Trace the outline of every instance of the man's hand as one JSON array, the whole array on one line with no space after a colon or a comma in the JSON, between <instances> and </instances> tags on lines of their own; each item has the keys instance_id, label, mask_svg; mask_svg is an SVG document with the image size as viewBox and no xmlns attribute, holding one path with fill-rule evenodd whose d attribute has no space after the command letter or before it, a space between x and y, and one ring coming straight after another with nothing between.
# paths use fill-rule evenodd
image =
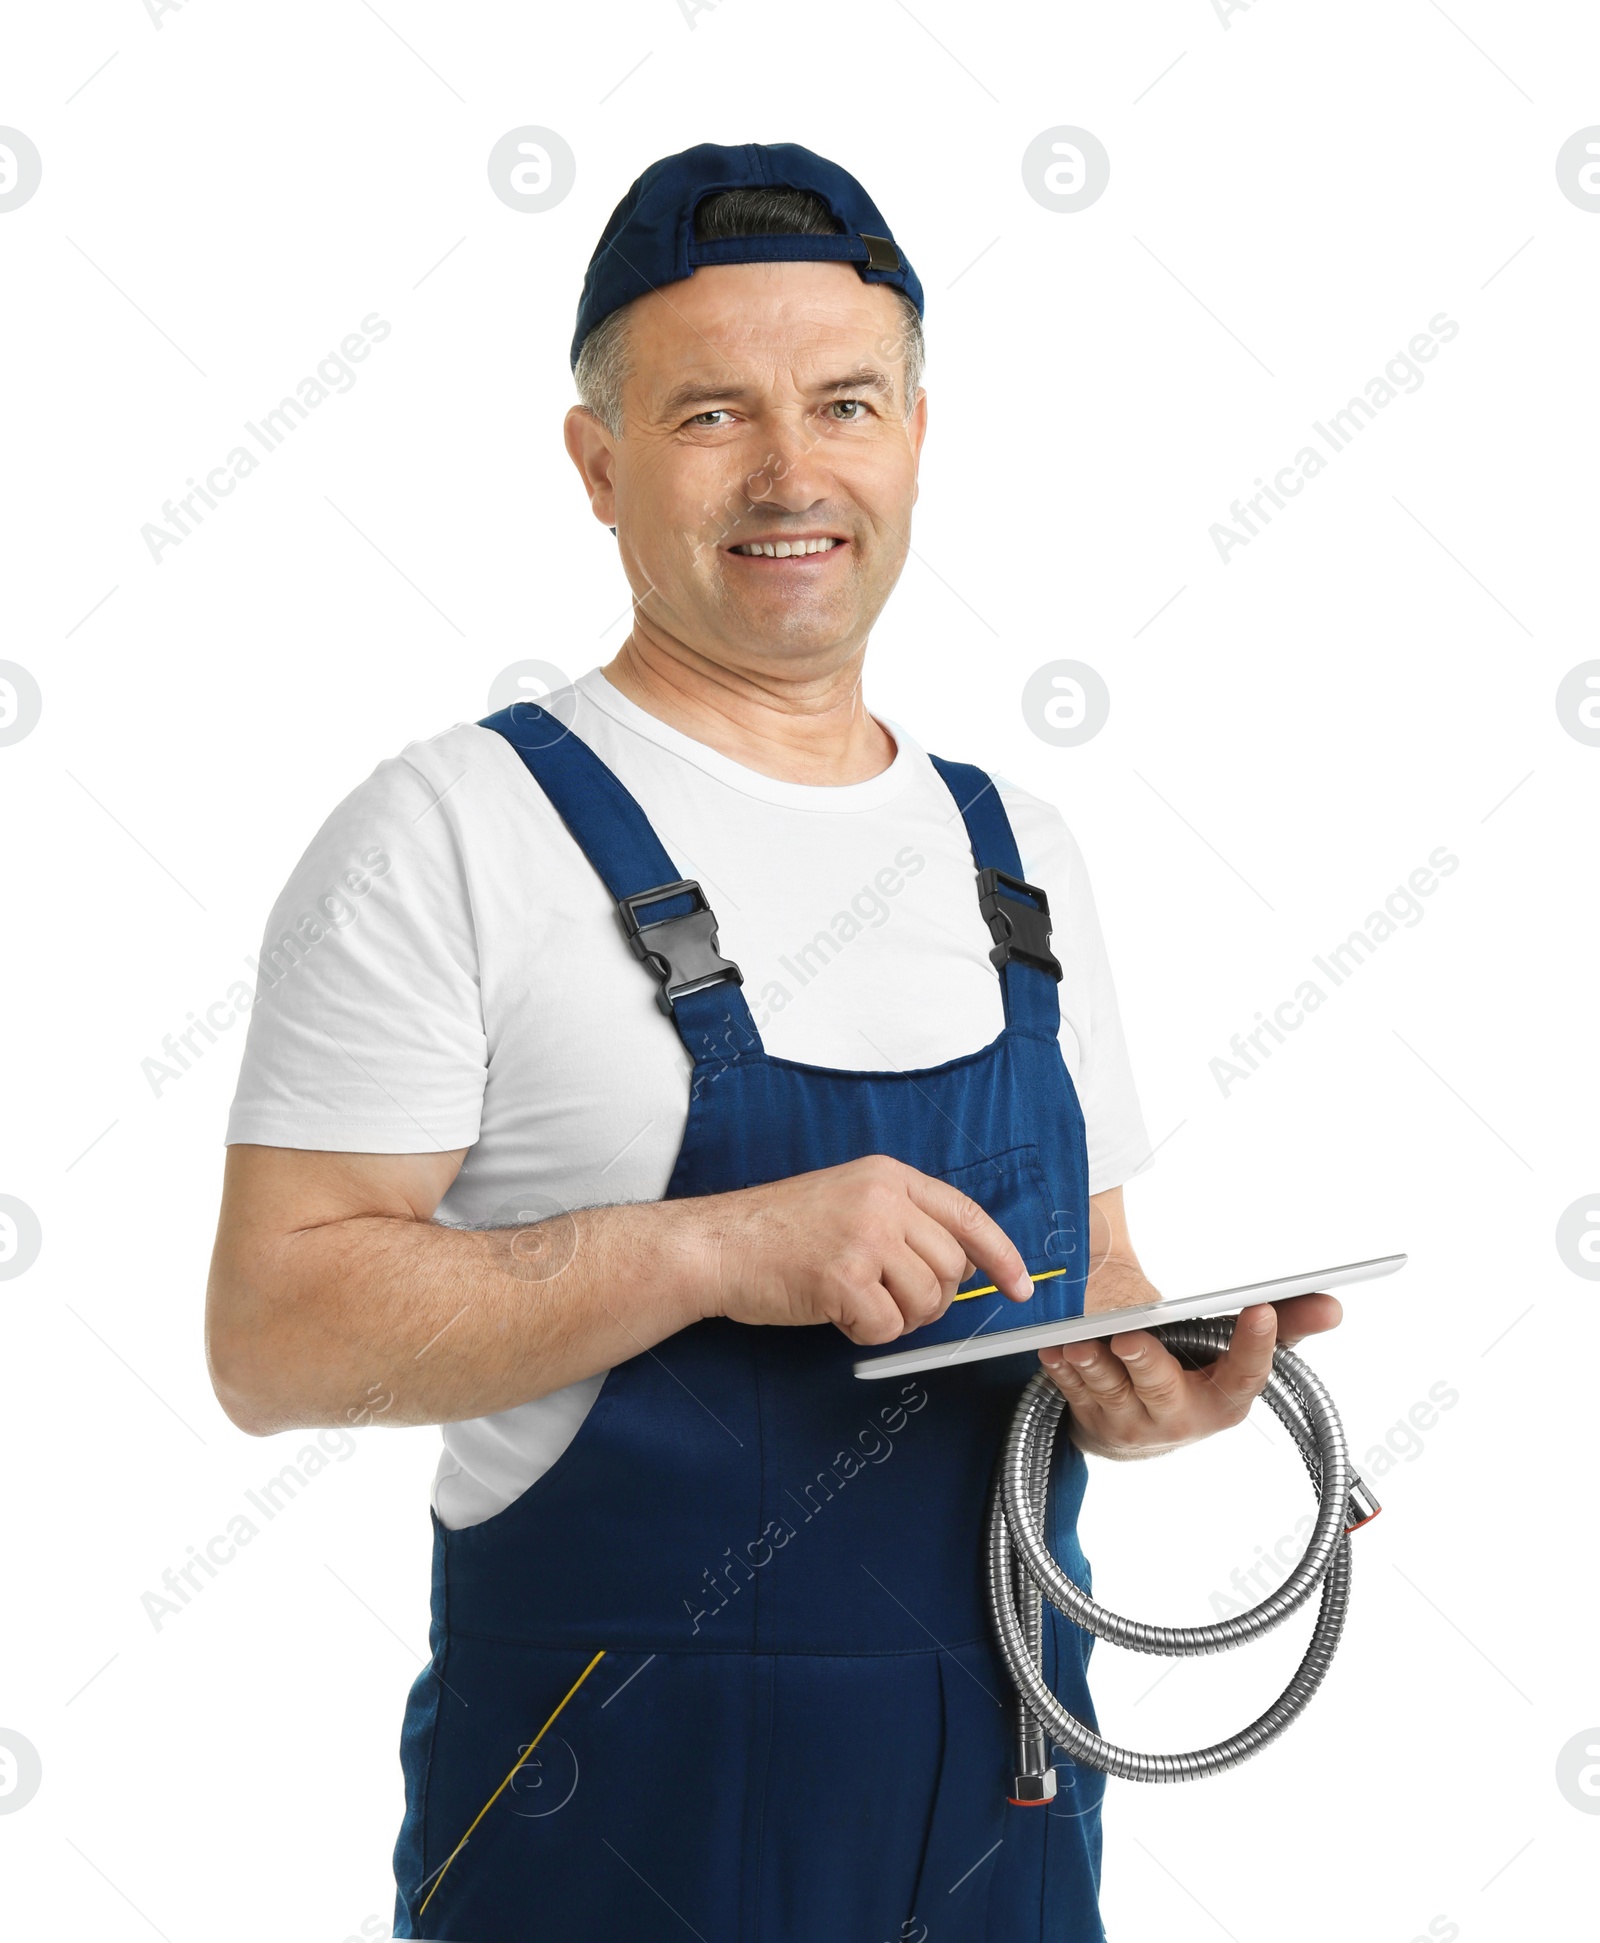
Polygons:
<instances>
[{"instance_id":1,"label":"man's hand","mask_svg":"<svg viewBox=\"0 0 1600 1943\"><path fill-rule=\"evenodd\" d=\"M1073 1441L1088 1454L1121 1459L1159 1455L1241 1422L1266 1383L1278 1341L1287 1346L1338 1325L1343 1309L1335 1297L1318 1292L1249 1308L1238 1317L1229 1349L1209 1367L1187 1369L1150 1331L1131 1331L1096 1341L1041 1350L1039 1360L1068 1401ZM1143 1274L1129 1241L1120 1187L1091 1197L1091 1269L1086 1288L1085 1313L1100 1314L1160 1301L1160 1295Z\"/></svg>"},{"instance_id":2,"label":"man's hand","mask_svg":"<svg viewBox=\"0 0 1600 1943\"><path fill-rule=\"evenodd\" d=\"M1021 1254L990 1216L974 1201L945 1182L885 1156L872 1157L688 1204L713 1250L714 1312L744 1323L794 1325L830 1322L861 1346L886 1343L943 1315L961 1282L979 1268L1012 1300L1027 1300L1033 1286Z\"/></svg>"},{"instance_id":3,"label":"man's hand","mask_svg":"<svg viewBox=\"0 0 1600 1943\"><path fill-rule=\"evenodd\" d=\"M1102 1340L1041 1350L1040 1360L1066 1398L1072 1418L1072 1440L1086 1453L1121 1459L1159 1455L1241 1422L1266 1383L1277 1342L1287 1345L1337 1326L1343 1312L1337 1298L1319 1292L1246 1309L1238 1318L1229 1350L1204 1369L1188 1369L1148 1331L1132 1331ZM1092 1314L1158 1300L1157 1292L1138 1275L1143 1288L1134 1300L1090 1300L1085 1307ZM1123 1272L1102 1293L1127 1294L1132 1280Z\"/></svg>"}]
</instances>

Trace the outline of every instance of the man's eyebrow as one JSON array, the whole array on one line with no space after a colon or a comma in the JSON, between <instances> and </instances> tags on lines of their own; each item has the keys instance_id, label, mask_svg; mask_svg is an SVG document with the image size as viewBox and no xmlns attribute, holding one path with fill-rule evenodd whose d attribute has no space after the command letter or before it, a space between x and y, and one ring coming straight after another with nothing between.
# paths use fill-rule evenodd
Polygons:
<instances>
[{"instance_id":1,"label":"man's eyebrow","mask_svg":"<svg viewBox=\"0 0 1600 1943\"><path fill-rule=\"evenodd\" d=\"M691 407L704 407L723 402L736 402L748 399L752 393L750 387L736 383L719 384L703 381L689 381L680 385L667 395L661 407L662 417L669 417ZM894 380L890 375L874 367L864 366L854 372L807 387L816 396L831 396L845 392L868 391L891 397L895 394Z\"/></svg>"},{"instance_id":2,"label":"man's eyebrow","mask_svg":"<svg viewBox=\"0 0 1600 1943\"><path fill-rule=\"evenodd\" d=\"M886 372L870 366L864 366L850 375L826 382L814 388L822 395L846 391L873 391L892 397L895 390L894 380Z\"/></svg>"},{"instance_id":3,"label":"man's eyebrow","mask_svg":"<svg viewBox=\"0 0 1600 1943\"><path fill-rule=\"evenodd\" d=\"M690 405L704 405L726 400L739 400L748 396L748 388L737 384L716 384L700 381L691 381L678 386L666 397L661 408L663 416L672 415Z\"/></svg>"}]
</instances>

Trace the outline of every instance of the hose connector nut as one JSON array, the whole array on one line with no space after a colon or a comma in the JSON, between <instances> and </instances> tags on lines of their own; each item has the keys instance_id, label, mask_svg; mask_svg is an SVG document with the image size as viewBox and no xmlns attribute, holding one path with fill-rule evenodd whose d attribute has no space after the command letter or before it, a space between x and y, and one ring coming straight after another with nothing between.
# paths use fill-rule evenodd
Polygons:
<instances>
[{"instance_id":1,"label":"hose connector nut","mask_svg":"<svg viewBox=\"0 0 1600 1943\"><path fill-rule=\"evenodd\" d=\"M1370 1485L1352 1465L1353 1482L1347 1502L1347 1520L1344 1528L1347 1533L1354 1532L1377 1516L1382 1507Z\"/></svg>"},{"instance_id":2,"label":"hose connector nut","mask_svg":"<svg viewBox=\"0 0 1600 1943\"><path fill-rule=\"evenodd\" d=\"M1007 1797L1012 1805L1024 1806L1043 1805L1055 1799L1057 1790L1056 1772L1053 1766L1045 1769L1042 1774L1014 1774L1012 1793Z\"/></svg>"}]
</instances>

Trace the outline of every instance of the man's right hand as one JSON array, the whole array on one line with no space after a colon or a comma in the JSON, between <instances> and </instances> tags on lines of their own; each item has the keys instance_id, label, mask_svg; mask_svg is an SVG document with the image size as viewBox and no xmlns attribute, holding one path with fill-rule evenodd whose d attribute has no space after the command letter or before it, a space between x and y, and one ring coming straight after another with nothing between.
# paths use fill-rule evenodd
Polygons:
<instances>
[{"instance_id":1,"label":"man's right hand","mask_svg":"<svg viewBox=\"0 0 1600 1943\"><path fill-rule=\"evenodd\" d=\"M833 1322L853 1343L885 1344L942 1316L962 1282L980 1268L1010 1300L1025 1301L1034 1290L1023 1257L998 1225L976 1202L947 1183L880 1154L753 1188L679 1204L705 1224L701 1237L711 1253L707 1311L744 1323L787 1326Z\"/></svg>"}]
</instances>

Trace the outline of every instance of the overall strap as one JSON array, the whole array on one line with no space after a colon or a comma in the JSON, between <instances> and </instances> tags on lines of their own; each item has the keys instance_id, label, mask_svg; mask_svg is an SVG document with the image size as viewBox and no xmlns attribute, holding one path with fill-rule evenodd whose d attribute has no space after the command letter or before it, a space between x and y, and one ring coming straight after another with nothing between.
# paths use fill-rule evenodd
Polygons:
<instances>
[{"instance_id":1,"label":"overall strap","mask_svg":"<svg viewBox=\"0 0 1600 1943\"><path fill-rule=\"evenodd\" d=\"M977 871L978 904L995 942L989 956L999 970L1007 1026L1056 1039L1061 1017L1056 987L1062 976L1061 965L1050 949L1051 924L1047 893L1023 879L1020 857L1010 822L992 779L980 768L931 756L931 762L953 796L963 818Z\"/></svg>"},{"instance_id":2,"label":"overall strap","mask_svg":"<svg viewBox=\"0 0 1600 1943\"><path fill-rule=\"evenodd\" d=\"M759 1036L741 990L742 975L737 965L719 954L716 917L698 883L682 878L637 801L595 752L552 713L521 700L478 724L503 736L516 751L617 904L622 930L632 951L658 978L657 1004L670 1017L696 1063L720 1064L761 1051Z\"/></svg>"}]
</instances>

